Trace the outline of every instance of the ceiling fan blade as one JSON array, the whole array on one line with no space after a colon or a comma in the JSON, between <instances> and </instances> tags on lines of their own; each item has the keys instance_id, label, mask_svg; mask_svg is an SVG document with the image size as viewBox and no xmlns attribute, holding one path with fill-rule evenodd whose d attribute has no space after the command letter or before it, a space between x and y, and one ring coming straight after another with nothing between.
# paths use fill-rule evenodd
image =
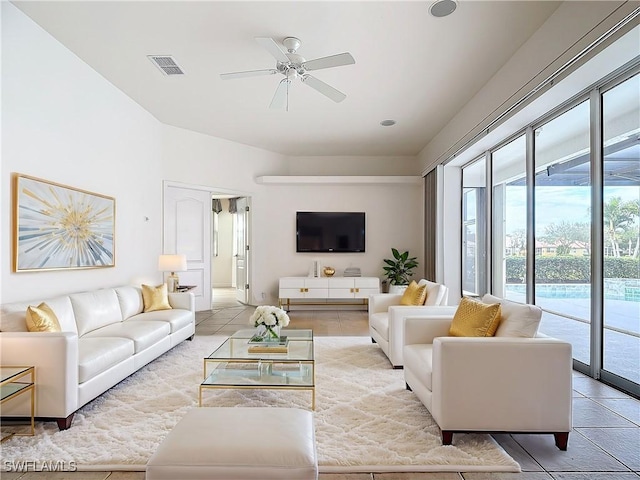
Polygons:
<instances>
[{"instance_id":1,"label":"ceiling fan blade","mask_svg":"<svg viewBox=\"0 0 640 480\"><path fill-rule=\"evenodd\" d=\"M285 52L280 47L272 38L268 37L255 37L256 42L257 42L264 48L279 62L283 63L287 63L290 61Z\"/></svg>"},{"instance_id":2,"label":"ceiling fan blade","mask_svg":"<svg viewBox=\"0 0 640 480\"><path fill-rule=\"evenodd\" d=\"M286 109L288 112L288 88L292 80L285 78L280 81L272 100L269 108L274 109Z\"/></svg>"},{"instance_id":3,"label":"ceiling fan blade","mask_svg":"<svg viewBox=\"0 0 640 480\"><path fill-rule=\"evenodd\" d=\"M339 103L345 99L346 95L322 81L310 75L306 75L302 78L302 82L326 96L335 102Z\"/></svg>"},{"instance_id":4,"label":"ceiling fan blade","mask_svg":"<svg viewBox=\"0 0 640 480\"><path fill-rule=\"evenodd\" d=\"M307 70L316 70L352 64L355 64L355 60L350 53L343 53L335 55L326 57L322 57L317 59L306 61L301 65Z\"/></svg>"},{"instance_id":5,"label":"ceiling fan blade","mask_svg":"<svg viewBox=\"0 0 640 480\"><path fill-rule=\"evenodd\" d=\"M272 75L278 73L276 69L265 69L261 70L257 70L237 72L227 73L220 74L221 79L225 80L239 78L267 75Z\"/></svg>"}]
</instances>

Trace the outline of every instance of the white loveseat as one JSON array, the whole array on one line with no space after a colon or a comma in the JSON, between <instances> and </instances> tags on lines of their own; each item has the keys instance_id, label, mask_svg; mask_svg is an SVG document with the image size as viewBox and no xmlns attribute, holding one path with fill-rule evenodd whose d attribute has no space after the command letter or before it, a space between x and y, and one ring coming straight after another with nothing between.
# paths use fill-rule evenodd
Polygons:
<instances>
[{"instance_id":1,"label":"white loveseat","mask_svg":"<svg viewBox=\"0 0 640 480\"><path fill-rule=\"evenodd\" d=\"M35 416L39 418L55 418L61 430L69 428L75 412L81 407L165 352L195 334L195 301L192 293L169 293L169 302L173 309L145 312L141 288L131 286L123 286L67 295L48 299L6 304L0 307L0 361L1 365L34 366L36 375L36 405ZM52 309L60 324L61 332L28 332L25 321L27 306L38 306L43 301ZM2 407L2 416L25 416L29 410L23 402L9 402Z\"/></svg>"},{"instance_id":2,"label":"white loveseat","mask_svg":"<svg viewBox=\"0 0 640 480\"><path fill-rule=\"evenodd\" d=\"M537 306L518 304L485 294L484 303L502 303L502 320L495 337L451 337L448 332L454 315L431 316L427 318L409 317L405 318L404 374L407 388L413 391L427 408L442 431L443 445L451 444L454 432L506 432L553 433L557 447L566 451L569 432L572 428L572 347L570 343L538 334L537 329L542 311Z\"/></svg>"},{"instance_id":3,"label":"white loveseat","mask_svg":"<svg viewBox=\"0 0 640 480\"><path fill-rule=\"evenodd\" d=\"M446 314L455 313L456 307L446 306L448 298L448 288L441 284L421 279L418 286L425 284L427 295L424 305L414 306L400 305L403 294L376 294L369 297L368 315L369 319L369 330L372 341L378 344L389 359L394 368L401 368L403 364L402 354L404 331L404 318L411 315L425 315L441 313Z\"/></svg>"}]
</instances>

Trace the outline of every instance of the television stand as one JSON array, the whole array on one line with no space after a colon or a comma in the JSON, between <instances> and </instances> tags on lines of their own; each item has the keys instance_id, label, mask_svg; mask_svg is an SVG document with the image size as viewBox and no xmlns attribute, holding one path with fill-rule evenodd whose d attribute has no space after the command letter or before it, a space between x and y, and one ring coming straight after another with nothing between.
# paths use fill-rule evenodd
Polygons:
<instances>
[{"instance_id":1,"label":"television stand","mask_svg":"<svg viewBox=\"0 0 640 480\"><path fill-rule=\"evenodd\" d=\"M330 305L338 306L351 305L361 305L368 309L368 296L380 293L380 281L378 277L281 277L279 281L279 306L290 312L291 305L315 305L319 306Z\"/></svg>"}]
</instances>

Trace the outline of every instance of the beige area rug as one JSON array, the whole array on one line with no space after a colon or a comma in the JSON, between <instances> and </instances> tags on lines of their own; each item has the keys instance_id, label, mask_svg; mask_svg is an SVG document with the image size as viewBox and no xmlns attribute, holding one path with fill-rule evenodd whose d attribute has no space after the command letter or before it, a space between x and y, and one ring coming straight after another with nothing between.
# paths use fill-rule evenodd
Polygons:
<instances>
[{"instance_id":1,"label":"beige area rug","mask_svg":"<svg viewBox=\"0 0 640 480\"><path fill-rule=\"evenodd\" d=\"M315 421L320 472L487 471L520 471L519 465L488 435L455 434L453 446L441 446L440 432L427 410L412 392L406 390L402 370L394 370L378 347L365 337L317 337L315 341L317 400ZM1 444L2 463L24 461L75 462L79 470L144 470L146 462L169 431L190 408L198 408L198 388L203 376L203 358L225 339L219 336L197 336L193 342L186 341L122 382L77 412L72 427L66 431L58 431L55 422L37 422L36 437L15 437ZM310 408L311 392L274 390L207 390L204 396L206 406L270 406Z\"/></svg>"}]
</instances>

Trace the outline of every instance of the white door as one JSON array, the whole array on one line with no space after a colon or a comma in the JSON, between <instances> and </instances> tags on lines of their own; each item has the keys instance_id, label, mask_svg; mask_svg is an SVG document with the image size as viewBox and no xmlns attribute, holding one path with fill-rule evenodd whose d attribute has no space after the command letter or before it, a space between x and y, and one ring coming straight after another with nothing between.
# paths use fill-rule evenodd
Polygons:
<instances>
[{"instance_id":1,"label":"white door","mask_svg":"<svg viewBox=\"0 0 640 480\"><path fill-rule=\"evenodd\" d=\"M235 247L234 258L236 298L239 302L249 304L249 263L248 259L249 255L249 240L248 228L249 222L249 210L248 201L246 197L237 198L237 211L235 216L234 233Z\"/></svg>"},{"instance_id":2,"label":"white door","mask_svg":"<svg viewBox=\"0 0 640 480\"><path fill-rule=\"evenodd\" d=\"M163 253L170 254L186 254L188 270L184 272L177 272L180 285L192 285L196 287L192 292L195 296L196 311L211 310L211 193L205 190L165 184L164 193L164 214Z\"/></svg>"}]
</instances>

